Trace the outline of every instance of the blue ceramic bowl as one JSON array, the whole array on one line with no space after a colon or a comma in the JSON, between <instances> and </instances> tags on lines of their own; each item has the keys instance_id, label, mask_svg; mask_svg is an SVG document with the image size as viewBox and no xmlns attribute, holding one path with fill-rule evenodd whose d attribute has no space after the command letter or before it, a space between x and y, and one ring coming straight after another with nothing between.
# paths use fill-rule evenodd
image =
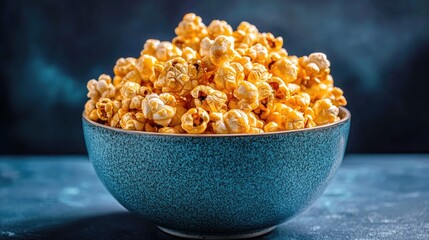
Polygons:
<instances>
[{"instance_id":1,"label":"blue ceramic bowl","mask_svg":"<svg viewBox=\"0 0 429 240\"><path fill-rule=\"evenodd\" d=\"M345 108L341 108L339 122L309 129L282 132L242 135L184 135L164 134L129 131L108 127L83 118L83 129L89 157L100 179L113 196L127 209L158 225L161 230L177 236L208 239L213 238L241 238L257 236L271 231L274 227L298 214L310 206L323 192L333 177L343 158L347 142L350 123L350 114Z\"/></svg>"}]
</instances>

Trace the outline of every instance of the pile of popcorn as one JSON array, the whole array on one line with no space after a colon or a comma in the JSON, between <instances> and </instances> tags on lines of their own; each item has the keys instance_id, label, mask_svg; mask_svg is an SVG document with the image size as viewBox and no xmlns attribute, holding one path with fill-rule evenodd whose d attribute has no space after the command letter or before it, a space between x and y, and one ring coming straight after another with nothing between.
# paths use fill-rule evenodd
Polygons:
<instances>
[{"instance_id":1,"label":"pile of popcorn","mask_svg":"<svg viewBox=\"0 0 429 240\"><path fill-rule=\"evenodd\" d=\"M85 105L84 114L91 120L116 128L149 132L202 134L257 133L309 128L339 121L339 106L345 106L347 102L340 88L334 87L330 69L330 63L324 53L313 53L304 57L290 56L284 48L282 37L275 37L270 33L260 33L256 27L244 21L235 30L225 21L214 20L206 27L199 16L190 13L185 15L175 30L177 36L170 42L151 39L147 40L138 58L129 57L119 59L113 69L114 73L113 78L105 74L100 75L98 80L92 79L87 84L89 99Z\"/></svg>"}]
</instances>

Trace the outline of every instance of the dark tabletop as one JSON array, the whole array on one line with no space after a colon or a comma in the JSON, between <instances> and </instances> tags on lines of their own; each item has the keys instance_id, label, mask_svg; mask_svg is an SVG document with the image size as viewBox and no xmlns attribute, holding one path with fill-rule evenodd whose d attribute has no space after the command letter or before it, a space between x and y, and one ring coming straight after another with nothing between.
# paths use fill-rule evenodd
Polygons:
<instances>
[{"instance_id":1,"label":"dark tabletop","mask_svg":"<svg viewBox=\"0 0 429 240\"><path fill-rule=\"evenodd\" d=\"M89 161L83 155L73 157L0 157L0 239L175 239L156 229L154 225L131 214L118 204L99 182ZM292 220L279 226L273 232L257 239L360 239L429 239L429 155L351 155L346 157L335 178L323 195L311 208Z\"/></svg>"}]
</instances>

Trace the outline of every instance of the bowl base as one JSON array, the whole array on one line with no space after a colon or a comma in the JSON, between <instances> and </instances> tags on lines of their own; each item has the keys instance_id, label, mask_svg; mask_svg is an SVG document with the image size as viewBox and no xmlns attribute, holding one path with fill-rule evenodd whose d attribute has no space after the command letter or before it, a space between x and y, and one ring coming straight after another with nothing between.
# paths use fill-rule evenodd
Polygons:
<instances>
[{"instance_id":1,"label":"bowl base","mask_svg":"<svg viewBox=\"0 0 429 240\"><path fill-rule=\"evenodd\" d=\"M268 233L275 229L276 226L274 226L249 232L248 233L234 234L209 234L194 232L186 232L163 227L159 226L157 226L160 230L170 235L176 236L176 237L192 239L241 239L252 238L260 236Z\"/></svg>"}]
</instances>

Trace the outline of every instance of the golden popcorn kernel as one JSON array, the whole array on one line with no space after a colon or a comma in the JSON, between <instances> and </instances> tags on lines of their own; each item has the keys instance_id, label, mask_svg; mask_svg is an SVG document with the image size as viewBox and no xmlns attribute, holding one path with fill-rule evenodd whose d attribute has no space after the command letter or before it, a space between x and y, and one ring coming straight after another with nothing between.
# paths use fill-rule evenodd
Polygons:
<instances>
[{"instance_id":1,"label":"golden popcorn kernel","mask_svg":"<svg viewBox=\"0 0 429 240\"><path fill-rule=\"evenodd\" d=\"M158 62L158 60L154 57L150 55L144 54L137 59L135 64L136 68L139 72L142 80L145 82L154 81L157 76L157 72L155 67Z\"/></svg>"},{"instance_id":2,"label":"golden popcorn kernel","mask_svg":"<svg viewBox=\"0 0 429 240\"><path fill-rule=\"evenodd\" d=\"M285 83L289 83L294 81L297 79L298 71L298 66L292 61L288 58L282 58L277 61L271 66L271 70L272 74L281 78Z\"/></svg>"},{"instance_id":3,"label":"golden popcorn kernel","mask_svg":"<svg viewBox=\"0 0 429 240\"><path fill-rule=\"evenodd\" d=\"M120 90L121 95L126 98L131 98L135 96L139 93L141 86L140 84L133 82L125 82L122 86Z\"/></svg>"},{"instance_id":4,"label":"golden popcorn kernel","mask_svg":"<svg viewBox=\"0 0 429 240\"><path fill-rule=\"evenodd\" d=\"M203 133L206 129L210 119L209 114L202 108L198 107L196 108L192 108L187 111L182 117L181 121L182 121L181 127L187 132L189 133L198 134Z\"/></svg>"},{"instance_id":5,"label":"golden popcorn kernel","mask_svg":"<svg viewBox=\"0 0 429 240\"><path fill-rule=\"evenodd\" d=\"M264 124L264 121L263 121L259 119L258 118L256 114L252 112L245 112L248 117L248 119L250 127L255 128L263 128Z\"/></svg>"},{"instance_id":6,"label":"golden popcorn kernel","mask_svg":"<svg viewBox=\"0 0 429 240\"><path fill-rule=\"evenodd\" d=\"M257 87L258 91L258 100L261 101L267 98L271 98L274 97L274 92L269 83L260 81L259 81L254 84Z\"/></svg>"},{"instance_id":7,"label":"golden popcorn kernel","mask_svg":"<svg viewBox=\"0 0 429 240\"><path fill-rule=\"evenodd\" d=\"M157 81L154 82L155 87L162 89L162 92L167 93L167 92L174 93L181 95L185 95L189 93L192 89L198 85L198 81L195 79L191 79L188 73L189 68L188 67L188 63L182 58L178 57L168 61L164 65L164 69Z\"/></svg>"},{"instance_id":8,"label":"golden popcorn kernel","mask_svg":"<svg viewBox=\"0 0 429 240\"><path fill-rule=\"evenodd\" d=\"M340 88L336 87L335 87L333 88L332 88L331 92L333 96L332 99L333 104L337 106L343 106L347 105L347 101L345 97L343 96L343 92Z\"/></svg>"},{"instance_id":9,"label":"golden popcorn kernel","mask_svg":"<svg viewBox=\"0 0 429 240\"><path fill-rule=\"evenodd\" d=\"M194 86L194 84L207 84L207 78L209 78L210 77L206 67L202 61L197 59L192 59L188 61L188 76L189 74L191 84L188 86Z\"/></svg>"},{"instance_id":10,"label":"golden popcorn kernel","mask_svg":"<svg viewBox=\"0 0 429 240\"><path fill-rule=\"evenodd\" d=\"M247 76L252 68L253 68L253 65L250 58L245 56L241 56L237 55L234 59L233 61L241 64L241 65L244 69L244 75Z\"/></svg>"},{"instance_id":11,"label":"golden popcorn kernel","mask_svg":"<svg viewBox=\"0 0 429 240\"><path fill-rule=\"evenodd\" d=\"M134 82L140 84L142 80L140 73L138 70L133 70L129 72L123 77L121 82L123 83L128 82Z\"/></svg>"},{"instance_id":12,"label":"golden popcorn kernel","mask_svg":"<svg viewBox=\"0 0 429 240\"><path fill-rule=\"evenodd\" d=\"M310 96L309 94L304 92L300 92L300 93L293 95L288 99L287 103L294 108L299 110L307 108L310 104Z\"/></svg>"},{"instance_id":13,"label":"golden popcorn kernel","mask_svg":"<svg viewBox=\"0 0 429 240\"><path fill-rule=\"evenodd\" d=\"M119 58L116 63L116 64L113 69L115 75L118 76L123 77L129 72L136 69L135 67L135 63L136 59L131 57L126 57L128 58Z\"/></svg>"},{"instance_id":14,"label":"golden popcorn kernel","mask_svg":"<svg viewBox=\"0 0 429 240\"><path fill-rule=\"evenodd\" d=\"M88 116L90 115L92 111L96 109L96 101L92 99L89 99L85 104L84 109L84 113L87 117ZM91 120L93 120L92 118Z\"/></svg>"},{"instance_id":15,"label":"golden popcorn kernel","mask_svg":"<svg viewBox=\"0 0 429 240\"><path fill-rule=\"evenodd\" d=\"M161 96L155 93L146 96L142 101L142 111L145 118L148 119L153 120L156 124L164 126L168 126L176 112L176 108L166 104L165 99L166 101L166 95ZM171 96L169 93L168 99L169 97L171 102Z\"/></svg>"},{"instance_id":16,"label":"golden popcorn kernel","mask_svg":"<svg viewBox=\"0 0 429 240\"><path fill-rule=\"evenodd\" d=\"M263 127L264 132L274 132L283 130L281 126L282 125L280 125L276 122L273 121L268 123L264 126L264 129Z\"/></svg>"},{"instance_id":17,"label":"golden popcorn kernel","mask_svg":"<svg viewBox=\"0 0 429 240\"><path fill-rule=\"evenodd\" d=\"M156 58L160 61L165 62L176 57L180 57L182 55L182 51L174 45L172 43L165 41L162 42L157 45L157 47L155 53Z\"/></svg>"},{"instance_id":18,"label":"golden popcorn kernel","mask_svg":"<svg viewBox=\"0 0 429 240\"><path fill-rule=\"evenodd\" d=\"M135 130L142 131L144 128L144 122L141 122L137 121L135 114L131 112L126 112L122 117L120 121L120 125L122 129L129 130Z\"/></svg>"},{"instance_id":19,"label":"golden popcorn kernel","mask_svg":"<svg viewBox=\"0 0 429 240\"><path fill-rule=\"evenodd\" d=\"M190 38L195 36L206 35L207 31L206 27L203 23L201 17L200 17L193 13L189 13L184 16L182 20L178 25L175 30L176 35L181 36L185 36Z\"/></svg>"},{"instance_id":20,"label":"golden popcorn kernel","mask_svg":"<svg viewBox=\"0 0 429 240\"><path fill-rule=\"evenodd\" d=\"M180 106L176 106L176 112L174 116L173 116L169 125L171 127L180 126L181 124L181 120L182 116L186 113L188 109L184 107L179 105Z\"/></svg>"},{"instance_id":21,"label":"golden popcorn kernel","mask_svg":"<svg viewBox=\"0 0 429 240\"><path fill-rule=\"evenodd\" d=\"M262 45L263 44L257 43L249 48L246 55L250 57L254 62L258 63L263 64L269 60L269 54L267 48Z\"/></svg>"},{"instance_id":22,"label":"golden popcorn kernel","mask_svg":"<svg viewBox=\"0 0 429 240\"><path fill-rule=\"evenodd\" d=\"M111 99L107 98L100 98L96 105L98 119L102 120L103 121L108 121L109 118L113 117L114 113L116 113L120 107L120 103L118 102L113 102Z\"/></svg>"},{"instance_id":23,"label":"golden popcorn kernel","mask_svg":"<svg viewBox=\"0 0 429 240\"><path fill-rule=\"evenodd\" d=\"M156 50L158 46L160 43L160 41L156 39L149 39L145 42L143 50L141 51L140 55L150 55L155 57L156 55Z\"/></svg>"},{"instance_id":24,"label":"golden popcorn kernel","mask_svg":"<svg viewBox=\"0 0 429 240\"><path fill-rule=\"evenodd\" d=\"M217 20L213 20L209 25L207 28L208 35L210 39L214 39L219 36L221 35L228 36L232 36L233 31L232 28L226 21L222 20L223 21Z\"/></svg>"},{"instance_id":25,"label":"golden popcorn kernel","mask_svg":"<svg viewBox=\"0 0 429 240\"><path fill-rule=\"evenodd\" d=\"M300 129L304 128L304 117L302 113L298 111L291 108L285 104L279 103L275 103L277 104L274 104L273 112L269 115L266 121L268 122L272 122L272 121L276 122L281 125L282 128L286 130Z\"/></svg>"},{"instance_id":26,"label":"golden popcorn kernel","mask_svg":"<svg viewBox=\"0 0 429 240\"><path fill-rule=\"evenodd\" d=\"M219 68L216 72L214 77L214 81L216 88L227 93L230 93L234 91L238 84L240 82L244 80L244 69L242 65L240 63L236 62L229 62L231 63L226 63Z\"/></svg>"},{"instance_id":27,"label":"golden popcorn kernel","mask_svg":"<svg viewBox=\"0 0 429 240\"><path fill-rule=\"evenodd\" d=\"M239 100L238 103L238 107L243 110L252 110L258 107L259 105L259 94L258 89L255 85L250 82L246 81L241 81L238 85L236 89L234 90L233 95Z\"/></svg>"},{"instance_id":28,"label":"golden popcorn kernel","mask_svg":"<svg viewBox=\"0 0 429 240\"><path fill-rule=\"evenodd\" d=\"M281 37L274 37L272 33L261 33L259 37L259 38L258 42L270 51L278 51L282 48L283 44L283 38Z\"/></svg>"},{"instance_id":29,"label":"golden popcorn kernel","mask_svg":"<svg viewBox=\"0 0 429 240\"><path fill-rule=\"evenodd\" d=\"M315 114L315 118L314 120L317 125L322 125L335 122L339 120L338 113L339 115L339 108L332 104L331 100L329 99L327 99L317 100L313 107L313 110Z\"/></svg>"},{"instance_id":30,"label":"golden popcorn kernel","mask_svg":"<svg viewBox=\"0 0 429 240\"><path fill-rule=\"evenodd\" d=\"M294 95L300 92L301 91L301 87L299 85L292 83L286 83L286 85L289 89L290 91L290 95Z\"/></svg>"},{"instance_id":31,"label":"golden popcorn kernel","mask_svg":"<svg viewBox=\"0 0 429 240\"><path fill-rule=\"evenodd\" d=\"M196 87L191 91L191 95L194 99L194 102L196 107L201 107L207 111L212 112L219 112L224 107L226 107L225 102L226 104L227 98L226 94L220 91L214 89L208 86L200 85Z\"/></svg>"},{"instance_id":32,"label":"golden popcorn kernel","mask_svg":"<svg viewBox=\"0 0 429 240\"><path fill-rule=\"evenodd\" d=\"M98 80L93 79L88 81L87 86L88 92L87 97L92 99L97 100L100 98L114 98L116 94L116 89L114 85L112 84L112 80L110 76L105 74L103 74L99 76Z\"/></svg>"},{"instance_id":33,"label":"golden popcorn kernel","mask_svg":"<svg viewBox=\"0 0 429 240\"><path fill-rule=\"evenodd\" d=\"M267 81L271 76L271 75L265 67L264 65L258 63L254 63L251 70L250 71L247 78L248 81L254 84L257 82L262 81Z\"/></svg>"},{"instance_id":34,"label":"golden popcorn kernel","mask_svg":"<svg viewBox=\"0 0 429 240\"><path fill-rule=\"evenodd\" d=\"M188 47L184 47L182 50L182 56L180 56L188 62L193 59L198 59L199 57L197 51L196 51L192 48Z\"/></svg>"},{"instance_id":35,"label":"golden popcorn kernel","mask_svg":"<svg viewBox=\"0 0 429 240\"><path fill-rule=\"evenodd\" d=\"M141 110L142 102L144 98L144 97L140 95L137 95L135 96L130 99L129 108L130 109L132 109Z\"/></svg>"},{"instance_id":36,"label":"golden popcorn kernel","mask_svg":"<svg viewBox=\"0 0 429 240\"><path fill-rule=\"evenodd\" d=\"M241 22L237 28L237 29L233 34L234 37L236 42L244 43L250 46L257 42L259 33L257 27L245 21L244 21L242 22Z\"/></svg>"},{"instance_id":37,"label":"golden popcorn kernel","mask_svg":"<svg viewBox=\"0 0 429 240\"><path fill-rule=\"evenodd\" d=\"M274 92L274 97L278 100L289 99L290 97L290 90L284 82L278 77L275 77L275 76L268 79L267 82L271 87Z\"/></svg>"},{"instance_id":38,"label":"golden popcorn kernel","mask_svg":"<svg viewBox=\"0 0 429 240\"><path fill-rule=\"evenodd\" d=\"M304 64L309 65L309 64L313 64L316 65L311 67L315 68L314 67L317 69L317 72L322 71L330 67L330 63L327 57L324 53L317 52L311 54L304 60Z\"/></svg>"},{"instance_id":39,"label":"golden popcorn kernel","mask_svg":"<svg viewBox=\"0 0 429 240\"><path fill-rule=\"evenodd\" d=\"M224 63L229 62L233 60L237 54L234 49L234 39L231 37L221 35L217 37L212 41L206 37L201 44L202 56L207 58L214 66L219 67Z\"/></svg>"},{"instance_id":40,"label":"golden popcorn kernel","mask_svg":"<svg viewBox=\"0 0 429 240\"><path fill-rule=\"evenodd\" d=\"M249 131L250 127L248 118L247 114L243 111L239 109L232 109L230 110L224 114L224 121L226 126L230 133L246 133Z\"/></svg>"}]
</instances>

